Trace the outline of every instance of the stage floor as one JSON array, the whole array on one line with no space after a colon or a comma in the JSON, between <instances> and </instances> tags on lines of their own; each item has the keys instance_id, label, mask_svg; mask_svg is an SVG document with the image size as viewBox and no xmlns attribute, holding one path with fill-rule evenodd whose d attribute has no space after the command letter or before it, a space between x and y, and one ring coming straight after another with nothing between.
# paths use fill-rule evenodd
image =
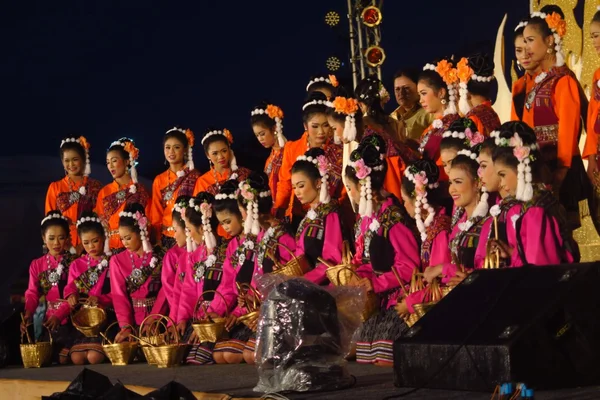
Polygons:
<instances>
[{"instance_id":1,"label":"stage floor","mask_svg":"<svg viewBox=\"0 0 600 400\"><path fill-rule=\"evenodd\" d=\"M253 388L257 382L257 373L255 368L244 364L238 365L187 366L164 369L160 369L143 364L135 364L127 366L115 367L108 364L93 366L85 366L109 377L114 384L119 380L122 384L158 388L173 380L182 383L192 391L217 394L227 394L234 398L259 398L262 394L253 392ZM333 392L290 394L285 395L291 399L325 399L329 400L368 399L381 399L387 396L399 395L409 390L393 387L392 370L350 363L350 373L356 377L356 383L352 388ZM26 369L15 367L0 369L0 379L34 381L72 381L84 367L77 366L56 366L42 369ZM466 400L490 400L491 393L456 392L423 389L402 398L411 399L443 400L447 399ZM585 388L535 393L536 400L581 399L600 399L600 387ZM0 398L11 398L0 395Z\"/></svg>"}]
</instances>

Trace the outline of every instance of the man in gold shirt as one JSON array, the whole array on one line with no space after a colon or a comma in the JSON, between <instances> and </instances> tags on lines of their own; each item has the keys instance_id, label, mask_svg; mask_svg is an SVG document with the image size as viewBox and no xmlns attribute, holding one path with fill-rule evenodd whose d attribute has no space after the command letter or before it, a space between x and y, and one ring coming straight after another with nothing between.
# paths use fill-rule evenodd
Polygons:
<instances>
[{"instance_id":1,"label":"man in gold shirt","mask_svg":"<svg viewBox=\"0 0 600 400\"><path fill-rule=\"evenodd\" d=\"M396 120L403 121L406 127L406 136L409 138L419 142L424 130L433 122L434 118L433 114L429 114L420 106L419 99L420 97L417 91L417 85L419 73L418 70L409 68L397 72L394 77L394 89L395 97L399 107L389 115Z\"/></svg>"}]
</instances>

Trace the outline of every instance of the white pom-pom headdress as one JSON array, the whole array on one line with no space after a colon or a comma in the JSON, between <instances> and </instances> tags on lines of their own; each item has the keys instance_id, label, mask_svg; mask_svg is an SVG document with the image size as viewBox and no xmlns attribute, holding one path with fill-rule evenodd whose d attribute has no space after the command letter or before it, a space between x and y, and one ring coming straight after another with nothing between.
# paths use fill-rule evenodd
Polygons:
<instances>
[{"instance_id":1,"label":"white pom-pom headdress","mask_svg":"<svg viewBox=\"0 0 600 400\"><path fill-rule=\"evenodd\" d=\"M415 195L416 199L415 204L415 218L418 229L421 235L421 240L424 241L427 237L427 233L426 228L430 226L434 219L435 215L435 210L428 202L427 197L428 193L427 192L428 189L434 189L438 187L440 183L436 182L430 184L427 177L426 172L418 169L414 165L404 170L404 174L415 186ZM422 216L422 210L426 210L428 214L424 222Z\"/></svg>"},{"instance_id":2,"label":"white pom-pom headdress","mask_svg":"<svg viewBox=\"0 0 600 400\"><path fill-rule=\"evenodd\" d=\"M60 213L52 213L47 216L41 221L40 225L42 225L46 222L50 220L57 219L61 219L68 222L70 221Z\"/></svg>"},{"instance_id":3,"label":"white pom-pom headdress","mask_svg":"<svg viewBox=\"0 0 600 400\"><path fill-rule=\"evenodd\" d=\"M259 192L251 187L247 181L239 182L239 192L243 199L243 203L246 205L246 218L244 222L244 232L246 235L250 234L257 235L260 233L259 212L258 200L272 195L270 190Z\"/></svg>"},{"instance_id":4,"label":"white pom-pom headdress","mask_svg":"<svg viewBox=\"0 0 600 400\"><path fill-rule=\"evenodd\" d=\"M88 177L91 173L91 164L90 160L89 151L90 145L87 140L83 135L77 138L73 137L62 140L60 147L62 148L66 143L76 143L80 144L83 148L85 152L85 159L86 157L85 163L84 176Z\"/></svg>"},{"instance_id":5,"label":"white pom-pom headdress","mask_svg":"<svg viewBox=\"0 0 600 400\"><path fill-rule=\"evenodd\" d=\"M330 199L329 189L328 184L328 174L329 164L325 156L321 155L316 157L301 155L295 161L306 161L314 164L317 168L321 177L320 199L319 201L324 204L329 203Z\"/></svg>"},{"instance_id":6,"label":"white pom-pom headdress","mask_svg":"<svg viewBox=\"0 0 600 400\"><path fill-rule=\"evenodd\" d=\"M171 132L176 131L181 133L185 135L188 143L187 157L187 161L186 166L190 171L196 168L193 161L193 147L195 143L195 136L193 132L189 129L183 130L182 128L174 127L170 129L164 134L168 134Z\"/></svg>"},{"instance_id":7,"label":"white pom-pom headdress","mask_svg":"<svg viewBox=\"0 0 600 400\"><path fill-rule=\"evenodd\" d=\"M217 245L216 237L212 231L211 220L213 214L212 205L207 201L203 201L199 205L194 197L188 201L188 206L201 215L202 221L203 233L204 241L208 251L211 252Z\"/></svg>"},{"instance_id":8,"label":"white pom-pom headdress","mask_svg":"<svg viewBox=\"0 0 600 400\"><path fill-rule=\"evenodd\" d=\"M447 86L449 101L447 107L444 111L444 115L457 114L456 99L456 93L457 95L456 85L459 81L457 72L452 63L446 60L442 60L435 65L431 64L426 64L423 69L425 71L429 70L434 71L442 78Z\"/></svg>"},{"instance_id":9,"label":"white pom-pom headdress","mask_svg":"<svg viewBox=\"0 0 600 400\"><path fill-rule=\"evenodd\" d=\"M137 161L139 154L139 149L136 148L132 141L119 140L111 143L110 148L117 146L122 146L129 156L130 172L131 178L134 184L138 184L138 176L136 167Z\"/></svg>"},{"instance_id":10,"label":"white pom-pom headdress","mask_svg":"<svg viewBox=\"0 0 600 400\"><path fill-rule=\"evenodd\" d=\"M471 149L483 142L483 136L478 132L473 133L468 127L466 133L467 138L469 141L469 145L470 149L465 149L458 151L457 155L463 155L475 161L479 164L478 156L476 152ZM484 217L487 215L489 208L488 199L489 201L489 194L485 187L481 187L481 194L480 199L473 213L471 220L480 217ZM478 174L479 176L480 172L478 168ZM478 180L481 177L478 176Z\"/></svg>"},{"instance_id":11,"label":"white pom-pom headdress","mask_svg":"<svg viewBox=\"0 0 600 400\"><path fill-rule=\"evenodd\" d=\"M108 232L106 228L102 223L102 222L99 218L95 217L91 217L87 216L89 217L83 217L76 221L76 228L79 228L80 225L84 223L91 222L96 223L101 225L103 229L105 238L104 245L104 254L107 255L111 255L110 244L110 237Z\"/></svg>"},{"instance_id":12,"label":"white pom-pom headdress","mask_svg":"<svg viewBox=\"0 0 600 400\"><path fill-rule=\"evenodd\" d=\"M555 45L554 49L556 53L556 66L560 67L565 65L565 56L563 52L562 46L563 42L562 38L566 35L566 21L558 13L554 12L552 14L548 14L541 12L533 12L530 16L530 18L538 18L544 20L553 34L555 41ZM527 22L523 25L526 26Z\"/></svg>"},{"instance_id":13,"label":"white pom-pom headdress","mask_svg":"<svg viewBox=\"0 0 600 400\"><path fill-rule=\"evenodd\" d=\"M337 78L333 75L329 75L328 77L322 76L311 79L306 87L306 91L308 92L310 88L313 84L320 83L325 83L330 85L334 87L334 88L339 86L339 84Z\"/></svg>"},{"instance_id":14,"label":"white pom-pom headdress","mask_svg":"<svg viewBox=\"0 0 600 400\"><path fill-rule=\"evenodd\" d=\"M335 112L346 116L345 119L344 128L342 137L349 142L354 141L357 135L356 120L355 116L359 109L357 99L341 97L337 96L332 102L327 102L326 104L329 108L333 108Z\"/></svg>"},{"instance_id":15,"label":"white pom-pom headdress","mask_svg":"<svg viewBox=\"0 0 600 400\"><path fill-rule=\"evenodd\" d=\"M283 123L282 123L284 116L283 112L280 107L270 104L263 108L256 108L251 112L251 116L266 114L270 118L274 120L276 124L275 132L277 136L278 144L282 149L287 141L287 140L283 133Z\"/></svg>"},{"instance_id":16,"label":"white pom-pom headdress","mask_svg":"<svg viewBox=\"0 0 600 400\"><path fill-rule=\"evenodd\" d=\"M134 219L135 223L139 228L144 252L148 253L152 251L152 248L149 240L148 227L148 220L146 216L142 213L138 211L134 213L130 212L123 212L118 213L120 218L130 218Z\"/></svg>"},{"instance_id":17,"label":"white pom-pom headdress","mask_svg":"<svg viewBox=\"0 0 600 400\"><path fill-rule=\"evenodd\" d=\"M229 144L230 148L231 156L230 166L232 173L229 179L232 180L237 180L238 174L235 172L238 170L237 161L234 153L230 146L233 144L233 137L231 133L227 128L222 130L216 130L210 131L204 135L201 141L202 145L210 136L220 135L224 136Z\"/></svg>"}]
</instances>

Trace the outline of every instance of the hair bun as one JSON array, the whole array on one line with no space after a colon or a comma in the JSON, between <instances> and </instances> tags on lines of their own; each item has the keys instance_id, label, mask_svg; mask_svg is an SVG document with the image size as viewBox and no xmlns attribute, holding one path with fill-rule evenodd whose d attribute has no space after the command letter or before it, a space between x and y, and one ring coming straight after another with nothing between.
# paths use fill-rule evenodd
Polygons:
<instances>
[{"instance_id":1,"label":"hair bun","mask_svg":"<svg viewBox=\"0 0 600 400\"><path fill-rule=\"evenodd\" d=\"M385 155L387 154L387 143L383 137L376 131L368 127L365 130L365 134L362 139L357 148L370 144L378 148L379 153Z\"/></svg>"},{"instance_id":2,"label":"hair bun","mask_svg":"<svg viewBox=\"0 0 600 400\"><path fill-rule=\"evenodd\" d=\"M564 21L565 17L564 13L560 7L556 5L552 4L544 6L540 10L540 12L550 15L555 12L560 15Z\"/></svg>"},{"instance_id":3,"label":"hair bun","mask_svg":"<svg viewBox=\"0 0 600 400\"><path fill-rule=\"evenodd\" d=\"M210 204L214 203L215 198L214 197L211 193L203 191L204 192L199 192L194 198L196 203L201 203L206 202Z\"/></svg>"},{"instance_id":4,"label":"hair bun","mask_svg":"<svg viewBox=\"0 0 600 400\"><path fill-rule=\"evenodd\" d=\"M475 123L472 119L468 118L460 118L456 120L449 126L448 130L451 132L465 132L467 128L471 129L473 132L477 131L477 127Z\"/></svg>"},{"instance_id":5,"label":"hair bun","mask_svg":"<svg viewBox=\"0 0 600 400\"><path fill-rule=\"evenodd\" d=\"M95 212L91 211L83 211L80 216L79 219L86 218L98 218L98 216Z\"/></svg>"},{"instance_id":6,"label":"hair bun","mask_svg":"<svg viewBox=\"0 0 600 400\"><path fill-rule=\"evenodd\" d=\"M221 187L219 193L222 194L229 195L234 194L237 192L239 184L236 180L227 180Z\"/></svg>"},{"instance_id":7,"label":"hair bun","mask_svg":"<svg viewBox=\"0 0 600 400\"><path fill-rule=\"evenodd\" d=\"M492 58L487 54L483 54L479 53L468 57L468 61L469 67L473 70L474 74L483 77L488 77L494 75L494 63Z\"/></svg>"},{"instance_id":8,"label":"hair bun","mask_svg":"<svg viewBox=\"0 0 600 400\"><path fill-rule=\"evenodd\" d=\"M246 181L250 186L253 189L260 191L265 191L269 190L269 181L268 177L266 173L262 171L252 171L249 175Z\"/></svg>"},{"instance_id":9,"label":"hair bun","mask_svg":"<svg viewBox=\"0 0 600 400\"><path fill-rule=\"evenodd\" d=\"M527 124L523 122L519 121L510 121L501 125L499 129L500 137L503 138L509 139L513 137L515 133L518 133L523 143L529 145L534 144L538 141L534 130Z\"/></svg>"},{"instance_id":10,"label":"hair bun","mask_svg":"<svg viewBox=\"0 0 600 400\"><path fill-rule=\"evenodd\" d=\"M145 210L143 206L141 204L137 203L133 203L126 205L126 207L124 208L124 212L133 213L140 212L140 213L145 215Z\"/></svg>"},{"instance_id":11,"label":"hair bun","mask_svg":"<svg viewBox=\"0 0 600 400\"><path fill-rule=\"evenodd\" d=\"M424 171L427 177L429 183L432 184L439 180L440 172L439 168L435 162L435 161L431 160L427 158L422 159L417 161L412 165L420 171Z\"/></svg>"},{"instance_id":12,"label":"hair bun","mask_svg":"<svg viewBox=\"0 0 600 400\"><path fill-rule=\"evenodd\" d=\"M327 101L327 98L324 93L323 93L319 91L313 91L308 95L306 100L305 103L306 104L312 101Z\"/></svg>"},{"instance_id":13,"label":"hair bun","mask_svg":"<svg viewBox=\"0 0 600 400\"><path fill-rule=\"evenodd\" d=\"M306 151L304 155L307 157L310 157L315 158L321 156L325 156L325 152L323 149L319 148L311 148L307 151Z\"/></svg>"}]
</instances>

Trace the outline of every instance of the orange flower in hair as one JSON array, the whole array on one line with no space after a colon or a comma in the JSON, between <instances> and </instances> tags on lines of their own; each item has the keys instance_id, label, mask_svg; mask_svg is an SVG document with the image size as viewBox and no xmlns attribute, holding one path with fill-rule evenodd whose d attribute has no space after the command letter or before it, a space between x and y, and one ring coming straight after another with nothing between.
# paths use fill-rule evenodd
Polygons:
<instances>
[{"instance_id":1,"label":"orange flower in hair","mask_svg":"<svg viewBox=\"0 0 600 400\"><path fill-rule=\"evenodd\" d=\"M545 20L547 23L549 28L557 33L560 37L564 37L566 33L566 23L561 17L559 13L553 12L551 15L547 16Z\"/></svg>"},{"instance_id":2,"label":"orange flower in hair","mask_svg":"<svg viewBox=\"0 0 600 400\"><path fill-rule=\"evenodd\" d=\"M188 141L189 146L192 147L193 147L195 142L195 138L194 134L190 129L186 129L185 134L186 137Z\"/></svg>"},{"instance_id":3,"label":"orange flower in hair","mask_svg":"<svg viewBox=\"0 0 600 400\"><path fill-rule=\"evenodd\" d=\"M437 65L435 69L438 74L442 77L446 76L448 72L452 69L452 64L446 60L441 60Z\"/></svg>"},{"instance_id":4,"label":"orange flower in hair","mask_svg":"<svg viewBox=\"0 0 600 400\"><path fill-rule=\"evenodd\" d=\"M332 86L334 87L338 87L339 85L339 83L335 75L329 75L329 77L328 77L330 81Z\"/></svg>"},{"instance_id":5,"label":"orange flower in hair","mask_svg":"<svg viewBox=\"0 0 600 400\"><path fill-rule=\"evenodd\" d=\"M284 115L282 110L277 106L273 105L268 105L265 110L268 116L272 119L278 118L283 119Z\"/></svg>"},{"instance_id":6,"label":"orange flower in hair","mask_svg":"<svg viewBox=\"0 0 600 400\"><path fill-rule=\"evenodd\" d=\"M469 66L468 63L468 59L463 57L457 65L457 74L460 81L460 82L467 83L471 78L474 72Z\"/></svg>"},{"instance_id":7,"label":"orange flower in hair","mask_svg":"<svg viewBox=\"0 0 600 400\"><path fill-rule=\"evenodd\" d=\"M79 138L79 142L81 145L85 150L89 150L90 146L89 142L87 142L87 140L84 136L80 136Z\"/></svg>"},{"instance_id":8,"label":"orange flower in hair","mask_svg":"<svg viewBox=\"0 0 600 400\"><path fill-rule=\"evenodd\" d=\"M445 75L442 76L442 77L444 81L447 85L451 85L457 83L459 79L457 69L453 68L451 68L451 69L447 71Z\"/></svg>"},{"instance_id":9,"label":"orange flower in hair","mask_svg":"<svg viewBox=\"0 0 600 400\"><path fill-rule=\"evenodd\" d=\"M349 115L356 113L358 109L358 102L352 98L336 97L332 104L336 112L339 113Z\"/></svg>"},{"instance_id":10,"label":"orange flower in hair","mask_svg":"<svg viewBox=\"0 0 600 400\"><path fill-rule=\"evenodd\" d=\"M233 144L233 137L231 133L228 129L223 129L223 134L227 139L230 144Z\"/></svg>"},{"instance_id":11,"label":"orange flower in hair","mask_svg":"<svg viewBox=\"0 0 600 400\"><path fill-rule=\"evenodd\" d=\"M130 142L127 142L124 147L125 151L127 151L129 154L131 159L136 160L137 160L139 154L139 150Z\"/></svg>"}]
</instances>

